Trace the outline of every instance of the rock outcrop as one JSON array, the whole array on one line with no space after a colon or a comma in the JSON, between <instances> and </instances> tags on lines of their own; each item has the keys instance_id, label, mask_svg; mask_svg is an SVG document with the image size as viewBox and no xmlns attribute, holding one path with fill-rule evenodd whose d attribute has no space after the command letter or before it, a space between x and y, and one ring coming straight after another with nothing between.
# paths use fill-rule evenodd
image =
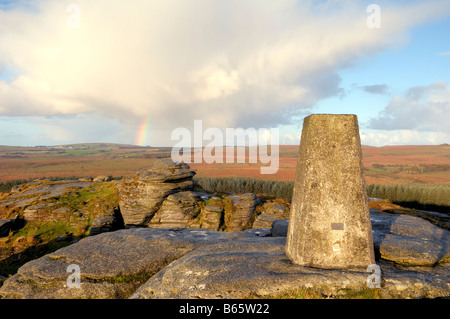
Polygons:
<instances>
[{"instance_id":1,"label":"rock outcrop","mask_svg":"<svg viewBox=\"0 0 450 319\"><path fill-rule=\"evenodd\" d=\"M250 296L273 296L294 290L313 290L325 296L336 296L348 290L365 290L368 274L364 269L353 271L310 268L292 264L284 252L290 207L284 201L253 194L209 194L193 188L192 177L195 173L185 164L159 162L150 168L139 171L134 178L122 182L40 181L18 186L0 200L0 235L8 236L21 226L25 235L10 241L9 237L1 238L3 244L11 242L10 246L0 247L0 267L8 267L15 260L21 265L16 274L0 281L0 298L244 298ZM401 214L392 214L371 208L370 213L376 262L382 269L381 296L385 298L429 298L450 296L450 231L422 218ZM57 246L49 246L51 252L43 250L45 242L41 233L32 233L41 225L65 226L46 240ZM81 289L68 287L71 264L80 268ZM26 264L26 251L34 251L24 244L29 240L28 245L38 245L42 251Z\"/></svg>"},{"instance_id":2,"label":"rock outcrop","mask_svg":"<svg viewBox=\"0 0 450 319\"><path fill-rule=\"evenodd\" d=\"M220 227L223 223L223 216L224 212L222 207L213 205L209 205L204 208L203 213L201 224L201 227L207 229L215 230L219 230Z\"/></svg>"},{"instance_id":3,"label":"rock outcrop","mask_svg":"<svg viewBox=\"0 0 450 319\"><path fill-rule=\"evenodd\" d=\"M179 192L193 190L193 182L192 178L195 174L195 171L191 170L187 164L181 163L175 163L171 161L157 161L149 168L141 170L131 179L126 180L121 183L118 189L120 210L124 220L125 225L147 226L153 216L159 209L164 200L170 195Z\"/></svg>"},{"instance_id":4,"label":"rock outcrop","mask_svg":"<svg viewBox=\"0 0 450 319\"><path fill-rule=\"evenodd\" d=\"M29 222L38 221L56 221L61 219L61 209L62 205L57 205L57 199L66 194L73 193L92 184L91 182L82 182L70 180L62 181L53 181L43 180L16 186L11 190L11 194L2 200L0 200L0 216L8 216L20 214L22 218Z\"/></svg>"},{"instance_id":5,"label":"rock outcrop","mask_svg":"<svg viewBox=\"0 0 450 319\"><path fill-rule=\"evenodd\" d=\"M60 181L40 180L16 186L8 193L2 193L0 200L0 235L4 236L0 248L0 275L7 275L24 263L62 246L71 244L81 238L128 227L176 228L189 227L225 231L264 227L270 229L272 220L286 217L285 213L276 216L275 210L269 211L265 208L272 206L276 209L275 202L260 200L254 194L211 194L199 189L193 190L192 176L196 173L185 164L177 164L170 162L159 161L149 168L141 170L131 179L124 181L105 181L107 176L95 178L95 183L92 178L84 178L77 180L64 180ZM289 203L274 199L282 211L289 212ZM271 214L269 219L263 217L257 218L263 214ZM24 226L20 233L15 231Z\"/></svg>"},{"instance_id":6,"label":"rock outcrop","mask_svg":"<svg viewBox=\"0 0 450 319\"><path fill-rule=\"evenodd\" d=\"M363 269L359 271L332 270L304 267L293 264L288 260L284 252L286 237L269 237L263 238L255 236L232 241L228 241L200 247L187 254L178 260L171 263L151 278L134 293L130 298L244 298L255 295L263 297L269 295L274 296L293 291L310 289L322 295L331 297L343 294L348 290L357 291L367 289L366 282L369 274ZM430 298L449 295L450 291L448 270L436 268L427 271L412 269L399 271L393 266L383 262L378 263L383 273L381 295L385 298Z\"/></svg>"},{"instance_id":7,"label":"rock outcrop","mask_svg":"<svg viewBox=\"0 0 450 319\"><path fill-rule=\"evenodd\" d=\"M385 236L380 245L380 253L382 258L405 266L432 266L450 263L450 241L449 232L432 224L425 220L419 218L406 215L397 215L390 229L389 233Z\"/></svg>"},{"instance_id":8,"label":"rock outcrop","mask_svg":"<svg viewBox=\"0 0 450 319\"><path fill-rule=\"evenodd\" d=\"M101 176L95 176L97 177L93 178L93 182L106 182L111 180L111 176L103 175L99 175Z\"/></svg>"},{"instance_id":9,"label":"rock outcrop","mask_svg":"<svg viewBox=\"0 0 450 319\"><path fill-rule=\"evenodd\" d=\"M203 191L194 191L192 178L195 173L187 164L167 161L158 161L151 167L140 171L131 179L119 183L118 189L120 210L126 226L138 226L158 228L185 227L227 231L240 231L252 228L270 228L273 221L277 219L289 217L289 203L270 202L264 203L253 193L221 195L209 194ZM256 209L259 204L264 205L261 209Z\"/></svg>"},{"instance_id":10,"label":"rock outcrop","mask_svg":"<svg viewBox=\"0 0 450 319\"><path fill-rule=\"evenodd\" d=\"M10 193L3 195L0 201L0 220L15 220L12 224L8 223L2 227L6 236L0 243L0 275L4 276L24 263L65 245L71 244L79 238L107 231L115 230L122 227L121 216L118 210L118 200L115 182L83 182L76 180L53 181L49 180L40 180L14 187Z\"/></svg>"},{"instance_id":11,"label":"rock outcrop","mask_svg":"<svg viewBox=\"0 0 450 319\"><path fill-rule=\"evenodd\" d=\"M263 204L261 208L261 213L256 217L252 227L255 228L271 228L274 221L276 220L289 218L289 209L284 205L280 203L274 202L268 202Z\"/></svg>"},{"instance_id":12,"label":"rock outcrop","mask_svg":"<svg viewBox=\"0 0 450 319\"><path fill-rule=\"evenodd\" d=\"M4 284L0 289L0 298L110 298L127 298L150 277L173 261L180 258L199 246L226 240L237 236L230 233L183 229L174 230L146 228L134 228L105 233L83 239L78 242L30 262L21 267L15 275L6 280ZM67 287L67 280L69 275L68 268L72 263L80 266L81 276L81 289Z\"/></svg>"},{"instance_id":13,"label":"rock outcrop","mask_svg":"<svg viewBox=\"0 0 450 319\"><path fill-rule=\"evenodd\" d=\"M278 219L274 221L273 221L271 229L271 236L276 237L286 237L288 229L289 221L288 219Z\"/></svg>"},{"instance_id":14,"label":"rock outcrop","mask_svg":"<svg viewBox=\"0 0 450 319\"><path fill-rule=\"evenodd\" d=\"M94 219L91 225L90 231L89 235L93 236L101 233L113 231L118 230L124 228L124 223L121 213L120 215L120 210L116 207L110 209L105 209L102 215L104 216L99 216Z\"/></svg>"},{"instance_id":15,"label":"rock outcrop","mask_svg":"<svg viewBox=\"0 0 450 319\"><path fill-rule=\"evenodd\" d=\"M190 221L197 217L200 211L200 208L198 204L200 197L197 193L190 191L183 191L170 195L165 199L160 208L155 214L148 225L149 227L166 228L188 227Z\"/></svg>"},{"instance_id":16,"label":"rock outcrop","mask_svg":"<svg viewBox=\"0 0 450 319\"><path fill-rule=\"evenodd\" d=\"M154 228L131 228L89 237L26 264L19 269L16 275L6 279L0 290L0 298L243 298L251 296L272 296L296 290L311 290L328 297L338 296L349 290L357 292L366 289L368 274L365 269L348 271L344 270L310 268L293 264L284 253L286 237L272 237L269 229L255 229L233 232L222 232L203 229L183 228L162 229ZM371 212L377 263L382 270L380 295L384 298L430 298L450 296L450 275L448 261L449 253L442 251L433 266L414 266L402 262L403 258L384 260L383 246L392 244L390 237L391 232L417 242L432 234L432 227L423 232L423 227L415 228L424 221L416 217L392 215L378 211ZM71 273L66 269L73 264L79 265L81 272L81 289L67 287L67 281ZM448 231L434 228L434 242L442 247L448 247ZM415 248L410 246L410 251L404 250L404 254L417 255ZM426 255L424 250L417 253ZM404 246L400 240L397 245Z\"/></svg>"},{"instance_id":17,"label":"rock outcrop","mask_svg":"<svg viewBox=\"0 0 450 319\"><path fill-rule=\"evenodd\" d=\"M414 209L402 207L398 205L394 204L388 199L370 198L369 203L370 208L393 214L401 214L413 216L422 218L443 229L450 230L450 218L449 214Z\"/></svg>"},{"instance_id":18,"label":"rock outcrop","mask_svg":"<svg viewBox=\"0 0 450 319\"><path fill-rule=\"evenodd\" d=\"M246 193L241 195L233 195L227 196L225 200L231 201L231 205L230 209L225 211L224 222L227 230L232 231L238 231L248 229L252 227L254 221L256 216L255 212L255 208L259 201L255 194L251 193Z\"/></svg>"}]
</instances>

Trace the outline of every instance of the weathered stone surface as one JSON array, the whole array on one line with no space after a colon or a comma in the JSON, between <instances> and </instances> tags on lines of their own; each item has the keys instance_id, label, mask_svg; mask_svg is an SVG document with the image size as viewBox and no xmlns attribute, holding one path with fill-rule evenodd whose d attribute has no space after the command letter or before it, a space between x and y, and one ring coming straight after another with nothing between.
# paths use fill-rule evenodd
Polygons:
<instances>
[{"instance_id":1,"label":"weathered stone surface","mask_svg":"<svg viewBox=\"0 0 450 319\"><path fill-rule=\"evenodd\" d=\"M89 232L90 236L99 234L104 232L108 232L118 230L123 228L124 224L123 219L118 208L117 208L110 211L109 214L105 214L104 216L100 216L94 219Z\"/></svg>"},{"instance_id":2,"label":"weathered stone surface","mask_svg":"<svg viewBox=\"0 0 450 319\"><path fill-rule=\"evenodd\" d=\"M192 178L195 174L195 171L191 170L187 164L181 163L174 163L171 161L156 161L152 167L138 171L134 178L121 182L118 188L120 210L126 225L139 225L143 226L148 224L167 196L174 193L193 189L193 183Z\"/></svg>"},{"instance_id":3,"label":"weathered stone surface","mask_svg":"<svg viewBox=\"0 0 450 319\"><path fill-rule=\"evenodd\" d=\"M377 209L387 213L396 214L402 214L409 215L422 218L429 221L433 224L446 230L450 230L450 215L448 214L422 210L406 208L393 204L390 200L386 199L370 198L369 201L369 207L372 209Z\"/></svg>"},{"instance_id":4,"label":"weathered stone surface","mask_svg":"<svg viewBox=\"0 0 450 319\"><path fill-rule=\"evenodd\" d=\"M412 266L432 266L438 263L441 257L442 247L434 242L425 242L420 239L412 238L390 234L388 234L384 239L380 248L380 252L383 259L390 260L400 264Z\"/></svg>"},{"instance_id":5,"label":"weathered stone surface","mask_svg":"<svg viewBox=\"0 0 450 319\"><path fill-rule=\"evenodd\" d=\"M93 178L93 182L106 182L111 180L111 176L103 175L99 175L101 176L95 176L97 177Z\"/></svg>"},{"instance_id":6,"label":"weathered stone surface","mask_svg":"<svg viewBox=\"0 0 450 319\"><path fill-rule=\"evenodd\" d=\"M450 232L438 227L423 219L406 215L396 215L389 232L384 238L380 245L380 253L382 258L402 265L413 266L434 266L440 262L447 263L450 259Z\"/></svg>"},{"instance_id":7,"label":"weathered stone surface","mask_svg":"<svg viewBox=\"0 0 450 319\"><path fill-rule=\"evenodd\" d=\"M106 233L99 232L114 229L109 211L115 205L111 202L98 200L90 188L82 192L80 207L76 206L73 201L78 196L76 191L71 195L67 193L82 187L68 187L67 183L59 182L49 189L57 193L63 191L64 198L71 204L70 209L57 202L54 206L51 197L40 203L40 197L52 194L45 185L36 182L33 186L22 185L16 193L3 198L14 203L32 199L19 210L35 209L35 217L47 218L46 211L54 216L66 216L71 220L84 221L88 218L96 217L91 228L91 234L97 234L30 262L21 267L16 275L6 279L0 290L0 298L126 298L132 295L136 298L189 298L200 297L223 298L240 298L252 293L262 295L298 289L313 289L327 296L333 296L347 289L364 289L368 274L362 269L355 271L311 268L293 264L284 253L288 220L276 219L271 230L264 228L233 232L212 231L204 229L181 228L171 229L135 228ZM375 252L383 273L381 294L387 298L429 298L450 296L450 249L448 232L417 217L387 213L372 209L370 214ZM255 208L258 199L254 194L234 195L222 197L185 191L177 191L165 198L159 209L166 217L162 221L184 221L176 227L198 227L225 230L225 215L230 212L229 218L240 209L241 225L248 225L246 221L252 220L264 214L284 214L282 207L271 202ZM81 289L68 288L66 281L69 275L66 268L72 264L79 265L81 270ZM208 201L198 206L204 207L198 216L188 218L191 205L200 203L199 196ZM65 234L55 239L69 242L73 235ZM38 191L33 189L45 186Z\"/></svg>"},{"instance_id":8,"label":"weathered stone surface","mask_svg":"<svg viewBox=\"0 0 450 319\"><path fill-rule=\"evenodd\" d=\"M263 212L270 213L278 215L280 215L280 217L285 218L289 217L286 206L283 205L279 203L275 203L271 202L263 205Z\"/></svg>"},{"instance_id":9,"label":"weathered stone surface","mask_svg":"<svg viewBox=\"0 0 450 319\"><path fill-rule=\"evenodd\" d=\"M176 227L187 227L189 222L195 218L200 213L200 208L197 203L200 198L195 192L189 191L182 192L179 192L168 196L164 201L161 207L150 222L149 227L169 228Z\"/></svg>"},{"instance_id":10,"label":"weathered stone surface","mask_svg":"<svg viewBox=\"0 0 450 319\"><path fill-rule=\"evenodd\" d=\"M357 119L355 115L344 115L314 114L305 118L303 126L296 176L294 187L286 249L286 253L293 262L300 265L324 268L332 268L365 267L374 263L374 254L367 196L363 172L361 147Z\"/></svg>"},{"instance_id":11,"label":"weathered stone surface","mask_svg":"<svg viewBox=\"0 0 450 319\"><path fill-rule=\"evenodd\" d=\"M285 219L289 218L289 211L286 206L279 203L273 202L269 202L262 205L261 212L260 214L256 216L255 220L252 227L255 228L271 228L274 221L278 219Z\"/></svg>"},{"instance_id":12,"label":"weathered stone surface","mask_svg":"<svg viewBox=\"0 0 450 319\"><path fill-rule=\"evenodd\" d=\"M261 295L282 293L298 289L311 289L331 297L350 289L356 290L365 289L368 275L364 269L357 271L312 268L293 264L284 253L286 237L270 237L268 229L255 229L239 232L221 232L202 229L179 228L175 229L131 228L85 238L76 243L21 266L17 274L7 279L0 289L0 298L126 298L130 296L134 298L240 298L255 294ZM381 295L386 298L429 298L450 296L450 274L448 266L444 264L433 267L397 267L380 259L377 263L382 269ZM381 242L388 234L391 225L395 225L395 220L391 221L389 214L375 213L378 237ZM69 274L66 268L71 264L79 264L81 272L81 289L67 288L66 283Z\"/></svg>"},{"instance_id":13,"label":"weathered stone surface","mask_svg":"<svg viewBox=\"0 0 450 319\"><path fill-rule=\"evenodd\" d=\"M202 216L201 227L201 228L215 230L219 230L223 216L223 208L218 206L211 205L207 205L204 209Z\"/></svg>"},{"instance_id":14,"label":"weathered stone surface","mask_svg":"<svg viewBox=\"0 0 450 319\"><path fill-rule=\"evenodd\" d=\"M395 223L391 227L390 232L399 236L414 237L420 238L426 240L437 241L441 240L446 237L447 231L434 225L431 223L423 219L411 216L405 215L398 215L395 219Z\"/></svg>"},{"instance_id":15,"label":"weathered stone surface","mask_svg":"<svg viewBox=\"0 0 450 319\"><path fill-rule=\"evenodd\" d=\"M170 160L160 160L153 163L151 167L142 170L138 172L139 180L143 181L152 182L164 182L177 181L187 179L191 179L195 175L195 171L191 169L187 164L183 163L175 163Z\"/></svg>"},{"instance_id":16,"label":"weathered stone surface","mask_svg":"<svg viewBox=\"0 0 450 319\"><path fill-rule=\"evenodd\" d=\"M257 238L265 241L249 240L242 240L211 245L200 248L169 265L136 291L131 298L240 298L253 292L260 293L268 293L273 292L277 289L286 289L293 288L297 278L290 268L291 264L284 255L283 250L284 238Z\"/></svg>"},{"instance_id":17,"label":"weathered stone surface","mask_svg":"<svg viewBox=\"0 0 450 319\"><path fill-rule=\"evenodd\" d=\"M252 228L271 228L274 221L279 219L280 218L276 215L264 212L256 216L254 223L253 222Z\"/></svg>"},{"instance_id":18,"label":"weathered stone surface","mask_svg":"<svg viewBox=\"0 0 450 319\"><path fill-rule=\"evenodd\" d=\"M53 214L49 214L50 209L57 203L51 202L49 203L43 203L31 205L27 207L23 210L23 216L25 220L29 222L36 221L53 221L58 219Z\"/></svg>"},{"instance_id":19,"label":"weathered stone surface","mask_svg":"<svg viewBox=\"0 0 450 319\"><path fill-rule=\"evenodd\" d=\"M130 298L244 298L254 294L260 295L277 294L298 289L312 289L326 296L335 296L349 289L356 290L366 289L367 278L369 274L364 271L350 271L331 269L322 269L306 267L293 264L284 254L285 237L259 237L255 236L223 242L198 248L170 264L151 278L134 293ZM433 269L429 271L397 270L389 264L380 264L383 273L381 293L383 297L417 298L445 296L450 294L449 273L440 269Z\"/></svg>"},{"instance_id":20,"label":"weathered stone surface","mask_svg":"<svg viewBox=\"0 0 450 319\"><path fill-rule=\"evenodd\" d=\"M272 224L271 232L271 236L276 237L286 237L288 229L289 221L288 219L276 219Z\"/></svg>"},{"instance_id":21,"label":"weathered stone surface","mask_svg":"<svg viewBox=\"0 0 450 319\"><path fill-rule=\"evenodd\" d=\"M259 201L255 194L251 193L244 193L246 194L234 195L230 195L225 198L231 200L232 208L229 210L225 209L225 213L224 220L227 231L238 231L245 230L251 228L255 219L256 215L255 208Z\"/></svg>"},{"instance_id":22,"label":"weathered stone surface","mask_svg":"<svg viewBox=\"0 0 450 319\"><path fill-rule=\"evenodd\" d=\"M14 232L0 244L0 269L1 275L9 274L12 269L16 269L30 260L35 259L55 249L55 246L60 246L72 244L78 238L104 231L117 229L115 220L108 221L103 218L114 215L113 207L118 207L118 199L114 182L98 183L94 185L90 182L84 182L68 180L64 181L56 181L44 180L22 185L18 187L16 192L2 198L8 203L15 203L23 201L24 205L19 207L11 206L3 206L4 202L0 202L0 219L17 216L17 229L24 227L21 232ZM94 221L92 226L90 221Z\"/></svg>"},{"instance_id":23,"label":"weathered stone surface","mask_svg":"<svg viewBox=\"0 0 450 319\"><path fill-rule=\"evenodd\" d=\"M8 197L3 200L0 201L0 209L1 215L2 217L6 217L12 213L18 213L19 211L33 203L37 198L38 197L15 197L14 195Z\"/></svg>"},{"instance_id":24,"label":"weathered stone surface","mask_svg":"<svg viewBox=\"0 0 450 319\"><path fill-rule=\"evenodd\" d=\"M46 221L58 220L57 214L53 216L47 214L51 211L50 207L56 204L52 200L73 190L80 189L88 186L92 184L91 182L82 182L70 180L65 181L38 181L16 186L15 191L10 193L11 195L0 201L0 216L9 214L23 212L24 218L28 221L35 221L39 220Z\"/></svg>"},{"instance_id":25,"label":"weathered stone surface","mask_svg":"<svg viewBox=\"0 0 450 319\"><path fill-rule=\"evenodd\" d=\"M74 189L78 189L86 187L92 184L91 182L82 182L71 180L55 181L41 184L37 187L32 188L23 192L19 194L14 195L14 197L23 197L27 196L29 197L32 195L37 195L41 200L60 196L69 191ZM30 183L25 185L31 186L34 185Z\"/></svg>"},{"instance_id":26,"label":"weathered stone surface","mask_svg":"<svg viewBox=\"0 0 450 319\"><path fill-rule=\"evenodd\" d=\"M83 239L76 243L58 250L26 264L19 269L17 274L7 279L0 289L0 298L126 298L142 284L149 277L174 260L179 258L195 248L205 244L217 243L238 236L231 233L184 229L174 230L145 228L136 228L104 233ZM81 289L71 288L66 286L68 276L67 267L72 264L79 265L81 272Z\"/></svg>"},{"instance_id":27,"label":"weathered stone surface","mask_svg":"<svg viewBox=\"0 0 450 319\"><path fill-rule=\"evenodd\" d=\"M375 252L379 252L380 247L381 243L390 230L391 226L396 219L397 215L387 213L374 209L370 209L370 216L371 220L372 228L373 239Z\"/></svg>"}]
</instances>

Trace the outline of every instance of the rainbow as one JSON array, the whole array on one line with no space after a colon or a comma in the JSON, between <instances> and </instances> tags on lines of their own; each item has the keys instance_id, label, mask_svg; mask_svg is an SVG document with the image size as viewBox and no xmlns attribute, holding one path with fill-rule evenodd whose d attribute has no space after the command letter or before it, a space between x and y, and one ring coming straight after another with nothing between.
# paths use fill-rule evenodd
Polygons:
<instances>
[{"instance_id":1,"label":"rainbow","mask_svg":"<svg viewBox=\"0 0 450 319\"><path fill-rule=\"evenodd\" d=\"M149 127L150 123L150 119L149 118L145 118L141 123L139 126L139 128L135 144L141 146L145 146L147 141L147 134Z\"/></svg>"}]
</instances>

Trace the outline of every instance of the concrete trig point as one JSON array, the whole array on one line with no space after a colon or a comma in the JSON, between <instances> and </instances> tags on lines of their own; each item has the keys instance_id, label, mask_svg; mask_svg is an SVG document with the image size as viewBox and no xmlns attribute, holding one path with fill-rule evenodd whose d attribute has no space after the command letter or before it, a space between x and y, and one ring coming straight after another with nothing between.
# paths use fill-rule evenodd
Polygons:
<instances>
[{"instance_id":1,"label":"concrete trig point","mask_svg":"<svg viewBox=\"0 0 450 319\"><path fill-rule=\"evenodd\" d=\"M304 119L295 181L292 201L290 219L285 250L288 257L296 264L310 267L343 269L365 267L375 263L372 231L362 163L362 155L358 124L356 115L313 114Z\"/></svg>"}]
</instances>

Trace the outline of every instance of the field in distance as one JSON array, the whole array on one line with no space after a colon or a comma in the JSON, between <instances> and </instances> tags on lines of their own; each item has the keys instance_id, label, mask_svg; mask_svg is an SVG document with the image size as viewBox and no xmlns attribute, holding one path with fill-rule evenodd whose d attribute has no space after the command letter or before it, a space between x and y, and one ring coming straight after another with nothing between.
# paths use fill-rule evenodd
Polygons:
<instances>
[{"instance_id":1,"label":"field in distance","mask_svg":"<svg viewBox=\"0 0 450 319\"><path fill-rule=\"evenodd\" d=\"M86 143L82 144L77 144L54 146L20 147L10 146L0 146L0 182L22 179L26 180L38 178L61 177L94 177L100 175L106 175L114 177L129 176L133 176L138 169L150 166L155 159L170 157L170 148L163 148L143 147L132 145L105 143Z\"/></svg>"},{"instance_id":2,"label":"field in distance","mask_svg":"<svg viewBox=\"0 0 450 319\"><path fill-rule=\"evenodd\" d=\"M113 177L122 177L133 176L137 170L150 166L156 159L170 158L171 148L157 147L143 147L131 145L104 143L86 143L69 145L28 147L0 146L0 182L12 180L57 177L94 177L100 175L109 175ZM367 184L450 183L450 147L447 143L442 145L408 146L393 146L377 147L363 146L363 159ZM235 163L189 163L191 167L197 169L197 177L247 177L274 180L294 180L297 161L298 146L280 145L279 171L272 175L260 175L260 169L261 163L249 163L248 159L243 164Z\"/></svg>"},{"instance_id":3,"label":"field in distance","mask_svg":"<svg viewBox=\"0 0 450 319\"><path fill-rule=\"evenodd\" d=\"M450 183L450 146L447 144L440 145L387 146L381 147L362 146L363 156L363 162L365 169L366 184L399 184L422 183ZM197 176L206 177L231 177L235 176L274 180L294 180L297 163L298 150L299 146L285 145L281 145L279 152L279 171L273 175L260 175L260 164L249 164L247 159L246 164L219 164L193 163L189 165L198 170Z\"/></svg>"}]
</instances>

